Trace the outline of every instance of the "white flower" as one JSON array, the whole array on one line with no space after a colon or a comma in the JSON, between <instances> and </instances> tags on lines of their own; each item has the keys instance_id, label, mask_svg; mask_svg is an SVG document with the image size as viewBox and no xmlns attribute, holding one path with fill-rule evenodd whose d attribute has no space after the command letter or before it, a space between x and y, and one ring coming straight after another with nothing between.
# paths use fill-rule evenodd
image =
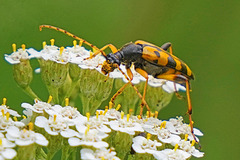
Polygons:
<instances>
[{"instance_id":1,"label":"white flower","mask_svg":"<svg viewBox=\"0 0 240 160\"><path fill-rule=\"evenodd\" d=\"M153 155L157 160L185 160L189 158L190 158L191 155L186 152L179 149L174 150L170 149L165 149L161 151L154 152Z\"/></svg>"},{"instance_id":2,"label":"white flower","mask_svg":"<svg viewBox=\"0 0 240 160\"><path fill-rule=\"evenodd\" d=\"M153 154L156 150L157 152L157 148L158 146L162 146L162 144L161 143L156 141L156 140L153 141L149 139L145 139L147 138L140 136L136 136L138 137L133 138L133 142L132 147L135 152L140 153L146 153Z\"/></svg>"},{"instance_id":3,"label":"white flower","mask_svg":"<svg viewBox=\"0 0 240 160\"><path fill-rule=\"evenodd\" d=\"M39 113L44 113L42 112L46 109L50 109L51 108L51 104L37 100L37 99L34 100L35 104L33 105L31 105L27 103L22 103L21 106L22 107L26 109L30 109L34 112Z\"/></svg>"},{"instance_id":4,"label":"white flower","mask_svg":"<svg viewBox=\"0 0 240 160\"><path fill-rule=\"evenodd\" d=\"M175 83L176 87L176 88L175 90L174 82L170 81L166 81L162 86L162 87L166 92L171 93L175 92L176 91L186 91L186 88L183 86L179 84Z\"/></svg>"},{"instance_id":5,"label":"white flower","mask_svg":"<svg viewBox=\"0 0 240 160\"><path fill-rule=\"evenodd\" d=\"M82 63L83 59L88 57L90 56L90 52L83 47L80 47L79 45L75 45L77 46L69 47L66 48L69 53L70 57L70 63L78 64Z\"/></svg>"},{"instance_id":6,"label":"white flower","mask_svg":"<svg viewBox=\"0 0 240 160\"><path fill-rule=\"evenodd\" d=\"M38 143L37 144L42 146L46 146L48 145L48 141L42 134L34 132L35 131L23 129L24 130L18 130L20 129L14 126L12 126L7 129L7 133L6 135L7 139L11 141L15 141L15 143L19 146L26 146L30 145L34 143Z\"/></svg>"},{"instance_id":7,"label":"white flower","mask_svg":"<svg viewBox=\"0 0 240 160\"><path fill-rule=\"evenodd\" d=\"M37 74L41 73L41 68L37 68L33 71Z\"/></svg>"},{"instance_id":8,"label":"white flower","mask_svg":"<svg viewBox=\"0 0 240 160\"><path fill-rule=\"evenodd\" d=\"M44 110L50 115L53 116L55 114L62 117L64 121L68 122L69 127L70 126L73 126L80 121L85 121L88 119L85 116L81 115L79 111L77 110L78 109L70 106L67 106L63 107L59 105L55 105L50 108Z\"/></svg>"},{"instance_id":9,"label":"white flower","mask_svg":"<svg viewBox=\"0 0 240 160\"><path fill-rule=\"evenodd\" d=\"M170 132L176 134L180 135L180 134L184 135L186 134L190 135L188 137L189 140L193 140L194 138L191 132L191 127L189 125L182 122L183 120L183 118L181 117L177 117L177 119L171 118L168 123L167 121L166 127ZM195 128L193 128L194 134L198 136L203 136L203 133L199 130ZM196 136L196 140L198 141L198 139Z\"/></svg>"},{"instance_id":10,"label":"white flower","mask_svg":"<svg viewBox=\"0 0 240 160\"><path fill-rule=\"evenodd\" d=\"M121 119L110 121L109 126L110 124L110 126L113 130L122 132L126 133L130 135L135 135L135 131L144 132L143 128L142 128L141 124L140 124L136 122L135 122L127 116L128 117L122 117Z\"/></svg>"},{"instance_id":11,"label":"white flower","mask_svg":"<svg viewBox=\"0 0 240 160\"><path fill-rule=\"evenodd\" d=\"M47 133L51 135L56 136L60 134L64 137L67 138L75 136L77 133L77 132L69 128L68 124L67 122L63 120L61 116L53 115L55 116L50 116L49 119L46 118L42 116L38 116L35 121L35 125L41 128L44 128Z\"/></svg>"},{"instance_id":12,"label":"white flower","mask_svg":"<svg viewBox=\"0 0 240 160\"><path fill-rule=\"evenodd\" d=\"M80 138L69 138L68 141L71 147L72 146L94 146L92 147L97 148L108 147L108 143L101 140L103 139L109 136L108 135L108 134L101 132L97 131L99 130L93 129L89 130L89 126L85 131L85 133L83 134L81 133L77 136Z\"/></svg>"},{"instance_id":13,"label":"white flower","mask_svg":"<svg viewBox=\"0 0 240 160\"><path fill-rule=\"evenodd\" d=\"M194 146L195 141L191 143L194 143L192 144L191 145L190 141L182 140L179 142L178 143L179 148L192 155L195 157L199 158L204 156L204 153L203 152L199 152L199 150L197 150Z\"/></svg>"},{"instance_id":14,"label":"white flower","mask_svg":"<svg viewBox=\"0 0 240 160\"><path fill-rule=\"evenodd\" d=\"M147 118L143 120L143 124L141 125L146 126L152 126L152 127L156 126L160 126L162 122L162 121L158 119L153 117L148 117L150 118Z\"/></svg>"},{"instance_id":15,"label":"white flower","mask_svg":"<svg viewBox=\"0 0 240 160\"><path fill-rule=\"evenodd\" d=\"M45 45L43 50L40 51L41 58L42 58L47 61L47 60L51 60L53 56L54 55L60 52L59 51L59 50L57 46L53 45Z\"/></svg>"},{"instance_id":16,"label":"white flower","mask_svg":"<svg viewBox=\"0 0 240 160\"><path fill-rule=\"evenodd\" d=\"M30 55L28 56L31 58L40 58L41 57L41 53L36 50L32 48L28 48L30 49L27 49L27 51Z\"/></svg>"},{"instance_id":17,"label":"white flower","mask_svg":"<svg viewBox=\"0 0 240 160\"><path fill-rule=\"evenodd\" d=\"M70 62L70 56L67 50L65 49L63 48L65 47L61 47L58 52L55 52L55 54L51 54L51 56L49 60L53 61L57 63L65 64Z\"/></svg>"},{"instance_id":18,"label":"white flower","mask_svg":"<svg viewBox=\"0 0 240 160\"><path fill-rule=\"evenodd\" d=\"M21 48L9 55L5 54L4 57L5 55L5 59L8 63L12 64L16 64L20 63L20 60L23 59L30 59L29 55L26 49L23 49Z\"/></svg>"},{"instance_id":19,"label":"white flower","mask_svg":"<svg viewBox=\"0 0 240 160\"><path fill-rule=\"evenodd\" d=\"M171 134L170 131L166 130L168 129L163 128L162 129L158 129L157 132L158 132L157 135L159 140L164 143L177 143L182 139L177 135Z\"/></svg>"},{"instance_id":20,"label":"white flower","mask_svg":"<svg viewBox=\"0 0 240 160\"><path fill-rule=\"evenodd\" d=\"M100 117L99 119L100 115L98 118L94 117L89 118L89 120L85 121L87 120L82 120L77 123L76 124L76 128L80 133L84 133L88 126L91 128L89 129L95 129L101 132L107 133L112 132L110 131L112 130L105 125L106 121L105 123Z\"/></svg>"},{"instance_id":21,"label":"white flower","mask_svg":"<svg viewBox=\"0 0 240 160\"><path fill-rule=\"evenodd\" d=\"M150 75L148 76L149 80L148 78L148 84L153 87L160 87L166 83L166 80L154 78L154 77Z\"/></svg>"},{"instance_id":22,"label":"white flower","mask_svg":"<svg viewBox=\"0 0 240 160\"><path fill-rule=\"evenodd\" d=\"M7 129L12 126L20 127L24 127L26 125L22 122L14 121L9 117L9 114L4 115L6 116L0 116L0 132L6 132L6 128Z\"/></svg>"},{"instance_id":23,"label":"white flower","mask_svg":"<svg viewBox=\"0 0 240 160\"><path fill-rule=\"evenodd\" d=\"M11 109L8 109L10 108L5 105L1 105L0 107L0 111L5 114L8 112L9 114L13 116L20 117L20 115L15 111Z\"/></svg>"},{"instance_id":24,"label":"white flower","mask_svg":"<svg viewBox=\"0 0 240 160\"><path fill-rule=\"evenodd\" d=\"M8 159L13 159L17 154L17 152L13 149L11 149L15 147L16 145L13 143L8 141L6 138L2 137L0 139L0 158L1 160Z\"/></svg>"},{"instance_id":25,"label":"white flower","mask_svg":"<svg viewBox=\"0 0 240 160\"><path fill-rule=\"evenodd\" d=\"M121 113L115 109L108 109L108 110L105 115L105 117L107 117L109 119L120 119L121 117Z\"/></svg>"},{"instance_id":26,"label":"white flower","mask_svg":"<svg viewBox=\"0 0 240 160\"><path fill-rule=\"evenodd\" d=\"M31 109L27 108L24 110L23 109L23 113L28 117L24 117L21 121L22 122L26 125L29 124L29 123L31 120L33 114Z\"/></svg>"},{"instance_id":27,"label":"white flower","mask_svg":"<svg viewBox=\"0 0 240 160\"><path fill-rule=\"evenodd\" d=\"M86 60L82 60L78 62L80 63L78 63L80 68L85 69L95 69L99 71L101 65L99 64L102 64L105 60L105 59L102 55L98 55L94 57L94 58ZM89 56L84 57L86 58L90 56L90 54L89 54Z\"/></svg>"},{"instance_id":28,"label":"white flower","mask_svg":"<svg viewBox=\"0 0 240 160\"><path fill-rule=\"evenodd\" d=\"M115 159L116 160L121 160L116 156L116 152L111 149L101 148L94 151L90 149L84 148L80 150L81 154L81 159L84 160L103 160L101 159L107 160L111 160Z\"/></svg>"}]
</instances>

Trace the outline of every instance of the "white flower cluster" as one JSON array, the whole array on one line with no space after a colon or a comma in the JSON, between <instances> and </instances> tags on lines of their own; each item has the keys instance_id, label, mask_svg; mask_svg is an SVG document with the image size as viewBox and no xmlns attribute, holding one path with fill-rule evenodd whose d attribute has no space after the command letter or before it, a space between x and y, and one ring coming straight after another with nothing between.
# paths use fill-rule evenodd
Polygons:
<instances>
[{"instance_id":1,"label":"white flower cluster","mask_svg":"<svg viewBox=\"0 0 240 160\"><path fill-rule=\"evenodd\" d=\"M14 120L11 125L6 125L5 131L1 131L6 135L0 135L6 146L1 145L7 149L15 147L16 145L20 146L29 145L33 143L43 146L47 146L48 142L43 135L59 136L68 139L68 144L72 147L76 147L81 146L81 159L103 159L107 160L118 159L116 151L109 145L111 144L107 139L112 133L125 133L131 137L132 148L136 153L134 154L151 154L157 159L165 160L176 159L187 159L193 156L199 158L204 156L204 153L199 151L194 147L195 141L192 136L190 126L184 123L182 117L172 118L168 121L156 119L157 115L150 117L149 116L142 118L128 114L126 115L118 110L120 106L116 109L97 110L95 116L91 116L87 112L86 116L81 115L77 109L68 105L63 107L59 105L55 105L53 106L48 103L36 100L35 99L35 104L22 103L22 107L26 109L24 112L29 119L32 119L33 115L37 115L34 123L37 127L45 129L45 133L42 135L31 130L21 129L25 125L21 122L22 125L16 125ZM8 153L14 152L13 157L7 157L6 153L3 149L2 155L7 159L11 159L16 155L16 151L12 150ZM196 136L203 136L202 132L194 127L194 132ZM0 117L1 118L6 118L6 115ZM7 121L10 121L10 116Z\"/></svg>"},{"instance_id":2,"label":"white flower cluster","mask_svg":"<svg viewBox=\"0 0 240 160\"><path fill-rule=\"evenodd\" d=\"M91 54L93 54L91 51L87 50L83 47L78 45L76 45L76 41L74 41L74 45L75 46L63 48L65 47L60 47L60 48L54 45L54 39L51 39L51 45L46 45L46 42L43 43L43 48L41 51L37 51L33 48L25 49L25 45L22 46L24 47L17 50L15 48L13 53L9 55L5 54L5 60L11 64L16 64L20 63L20 60L23 59L41 58L46 61L48 60L63 64L71 63L76 64L82 69L95 69L99 71L101 74L101 67L105 59L102 55L98 55L91 59L85 60L83 59L90 57ZM148 84L153 87L162 87L165 91L169 93L173 93L175 90L179 91L185 91L185 87L182 87L184 86L178 84L174 84L173 82L161 79L157 79L153 77L150 75L149 77ZM134 70L134 66L133 64L130 68L133 74L133 78L132 82L133 84L137 84L141 82L141 81L145 81L147 80ZM109 77L112 78L121 78L126 83L128 82L124 75L118 70L116 68L114 71L110 73ZM120 67L122 71L126 74L127 73L125 65L121 64ZM39 68L37 68L34 72L39 73L40 72Z\"/></svg>"},{"instance_id":3,"label":"white flower cluster","mask_svg":"<svg viewBox=\"0 0 240 160\"><path fill-rule=\"evenodd\" d=\"M26 118L27 117L23 116L25 118L21 121L18 121L17 117L21 117L20 116L16 111L9 109L9 108L6 104L6 98L3 98L3 103L0 107L1 108L0 123L0 158L1 160L8 159L12 159L16 157L17 153L15 149L35 144L38 145L42 146L46 146L48 145L48 141L42 134L34 132L33 129L33 123L30 123L27 125L24 123Z\"/></svg>"}]
</instances>

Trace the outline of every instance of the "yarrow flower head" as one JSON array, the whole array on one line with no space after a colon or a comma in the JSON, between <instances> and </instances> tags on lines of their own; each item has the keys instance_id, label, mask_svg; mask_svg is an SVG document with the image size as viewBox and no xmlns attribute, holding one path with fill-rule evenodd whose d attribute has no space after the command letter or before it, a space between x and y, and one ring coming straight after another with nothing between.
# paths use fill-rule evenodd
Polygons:
<instances>
[{"instance_id":1,"label":"yarrow flower head","mask_svg":"<svg viewBox=\"0 0 240 160\"><path fill-rule=\"evenodd\" d=\"M33 124L31 124L31 126L29 130L25 129L20 130L20 129L14 126L12 126L7 129L7 133L6 136L8 140L13 141L19 146L27 146L32 144L35 143L42 146L46 146L48 145L48 141L42 134L34 132L32 129L33 129Z\"/></svg>"},{"instance_id":2,"label":"yarrow flower head","mask_svg":"<svg viewBox=\"0 0 240 160\"><path fill-rule=\"evenodd\" d=\"M102 140L107 137L108 137L108 134L101 132L95 129L90 129L90 128L89 124L88 127L86 129L84 134L80 133L78 136L79 138L74 137L69 139L68 141L70 146L93 146L95 148L100 148L107 147L110 145L106 142Z\"/></svg>"},{"instance_id":3,"label":"yarrow flower head","mask_svg":"<svg viewBox=\"0 0 240 160\"><path fill-rule=\"evenodd\" d=\"M44 128L47 133L53 136L56 136L60 134L64 137L67 138L75 136L78 133L72 129L70 129L68 124L61 116L53 115L54 116L49 116L49 119L43 116L39 116L36 118L35 125L41 128Z\"/></svg>"},{"instance_id":4,"label":"yarrow flower head","mask_svg":"<svg viewBox=\"0 0 240 160\"><path fill-rule=\"evenodd\" d=\"M112 149L111 148L109 149L104 148L96 149L95 151L91 149L84 148L80 150L81 154L81 159L84 160L88 160L92 159L97 160L114 160L112 159L116 160L120 160L121 159L116 156L116 152Z\"/></svg>"},{"instance_id":5,"label":"yarrow flower head","mask_svg":"<svg viewBox=\"0 0 240 160\"><path fill-rule=\"evenodd\" d=\"M1 106L0 107L1 113L2 111L2 116L4 116L7 112L11 115L16 117L20 117L20 115L15 111L11 109L9 109L9 108L6 104L7 99L5 98L3 98L3 102Z\"/></svg>"},{"instance_id":6,"label":"yarrow flower head","mask_svg":"<svg viewBox=\"0 0 240 160\"><path fill-rule=\"evenodd\" d=\"M17 154L17 152L13 149L16 145L16 144L11 142L7 139L6 139L2 133L0 133L0 158L1 160L4 159L2 160L7 159L13 159Z\"/></svg>"},{"instance_id":7,"label":"yarrow flower head","mask_svg":"<svg viewBox=\"0 0 240 160\"><path fill-rule=\"evenodd\" d=\"M9 55L5 54L5 60L11 64L16 64L20 63L20 62L23 58L24 60L28 59L33 58L28 52L28 50L27 50L25 45L23 43L20 49L16 50L16 44L12 44L13 52L13 53Z\"/></svg>"},{"instance_id":8,"label":"yarrow flower head","mask_svg":"<svg viewBox=\"0 0 240 160\"><path fill-rule=\"evenodd\" d=\"M162 144L156 140L152 141L150 138L151 135L148 133L146 138L142 136L137 136L133 138L133 142L132 147L135 152L140 153L147 153L152 154L157 151L157 147L163 146L162 145Z\"/></svg>"},{"instance_id":9,"label":"yarrow flower head","mask_svg":"<svg viewBox=\"0 0 240 160\"><path fill-rule=\"evenodd\" d=\"M22 103L21 106L22 107L26 109L29 109L36 113L44 113L44 110L49 110L51 108L51 104L50 104L52 97L50 96L48 101L47 103L42 101L40 101L36 99L33 101L36 102L32 105L28 103Z\"/></svg>"},{"instance_id":10,"label":"yarrow flower head","mask_svg":"<svg viewBox=\"0 0 240 160\"><path fill-rule=\"evenodd\" d=\"M63 106L60 105L55 105L45 110L47 114L52 116L56 115L62 117L63 121L67 122L69 126L73 126L80 121L85 121L88 119L85 116L81 115L79 111L77 110L78 109L70 106L61 107Z\"/></svg>"},{"instance_id":11,"label":"yarrow flower head","mask_svg":"<svg viewBox=\"0 0 240 160\"><path fill-rule=\"evenodd\" d=\"M124 116L124 112L122 112L121 115L121 119L117 120L110 121L109 126L110 124L111 129L129 134L130 135L135 135L135 131L142 132L144 131L141 125L140 124L135 122L131 119L129 114L126 115L128 116Z\"/></svg>"}]
</instances>

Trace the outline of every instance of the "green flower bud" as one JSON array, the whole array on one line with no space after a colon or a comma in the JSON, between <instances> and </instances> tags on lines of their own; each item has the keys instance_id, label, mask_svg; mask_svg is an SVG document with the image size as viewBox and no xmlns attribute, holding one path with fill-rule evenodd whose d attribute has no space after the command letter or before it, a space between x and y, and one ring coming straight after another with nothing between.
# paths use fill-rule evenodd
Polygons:
<instances>
[{"instance_id":1,"label":"green flower bud","mask_svg":"<svg viewBox=\"0 0 240 160\"><path fill-rule=\"evenodd\" d=\"M53 61L49 61L40 60L41 74L42 78L48 89L50 95L52 95L53 99L53 103L58 104L59 104L58 93L58 89L63 86L66 81L66 80L68 73L68 68L69 64L67 63L68 64L57 63Z\"/></svg>"},{"instance_id":2,"label":"green flower bud","mask_svg":"<svg viewBox=\"0 0 240 160\"><path fill-rule=\"evenodd\" d=\"M74 80L74 82L79 80L81 75L81 68L76 64L74 64L70 63L69 66L69 75L72 80L73 82Z\"/></svg>"},{"instance_id":3,"label":"green flower bud","mask_svg":"<svg viewBox=\"0 0 240 160\"><path fill-rule=\"evenodd\" d=\"M20 59L20 63L16 64L13 65L13 73L14 79L21 88L25 88L28 87L32 80L33 76L32 71L32 67L31 67L29 59Z\"/></svg>"},{"instance_id":4,"label":"green flower bud","mask_svg":"<svg viewBox=\"0 0 240 160\"><path fill-rule=\"evenodd\" d=\"M80 85L80 96L82 103L83 106L82 111L81 113L84 114L88 112L89 112L92 114L94 114L96 110L104 100L106 100L109 96L112 90L113 84L113 79L108 79L105 83L106 77L107 76L102 75L102 74L95 70L84 69L86 70L82 70L81 74Z\"/></svg>"},{"instance_id":5,"label":"green flower bud","mask_svg":"<svg viewBox=\"0 0 240 160\"><path fill-rule=\"evenodd\" d=\"M68 72L68 64L65 64L57 63L53 61L47 61L41 65L41 75L43 80L47 86L49 86L57 88L61 87L64 83L66 79Z\"/></svg>"}]
</instances>

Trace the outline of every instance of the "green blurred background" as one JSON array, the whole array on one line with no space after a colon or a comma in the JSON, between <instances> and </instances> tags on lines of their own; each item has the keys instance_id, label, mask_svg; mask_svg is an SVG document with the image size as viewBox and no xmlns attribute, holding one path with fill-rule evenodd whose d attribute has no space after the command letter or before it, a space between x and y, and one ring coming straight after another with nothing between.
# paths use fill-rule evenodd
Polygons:
<instances>
[{"instance_id":1,"label":"green blurred background","mask_svg":"<svg viewBox=\"0 0 240 160\"><path fill-rule=\"evenodd\" d=\"M192 83L193 92L191 93L193 106L193 115L194 125L201 129L205 135L201 139L202 149L205 153L204 159L213 160L240 159L239 145L240 139L240 114L239 81L240 83L239 66L240 54L238 50L240 39L240 1L236 0L222 1L224 0L201 0L197 1L187 0L111 0L40 0L36 1L32 0L0 0L0 71L1 75L0 80L0 98L6 97L8 100L7 104L12 108L21 111L20 104L23 102L33 103L32 99L25 95L20 88L17 87L12 76L12 67L8 63L4 61L4 54L12 52L11 44L15 42L19 48L23 42L28 47L33 47L40 50L42 45L42 41L48 41L52 38L56 38L56 45L61 46L67 46L72 45L73 39L61 33L51 30L46 29L39 33L38 26L42 24L49 24L63 28L85 39L99 47L109 43L115 44L119 49L123 44L140 39L145 40L160 46L164 43L170 41L173 45L173 52L190 66L195 74L196 79ZM186 111L186 103L174 97L172 101L160 114L161 118L166 119L179 115L183 115L187 120ZM35 75L32 87L35 92L43 99L47 100L46 89L38 85L41 81L40 75ZM37 67L37 63L33 63L34 68Z\"/></svg>"}]
</instances>

